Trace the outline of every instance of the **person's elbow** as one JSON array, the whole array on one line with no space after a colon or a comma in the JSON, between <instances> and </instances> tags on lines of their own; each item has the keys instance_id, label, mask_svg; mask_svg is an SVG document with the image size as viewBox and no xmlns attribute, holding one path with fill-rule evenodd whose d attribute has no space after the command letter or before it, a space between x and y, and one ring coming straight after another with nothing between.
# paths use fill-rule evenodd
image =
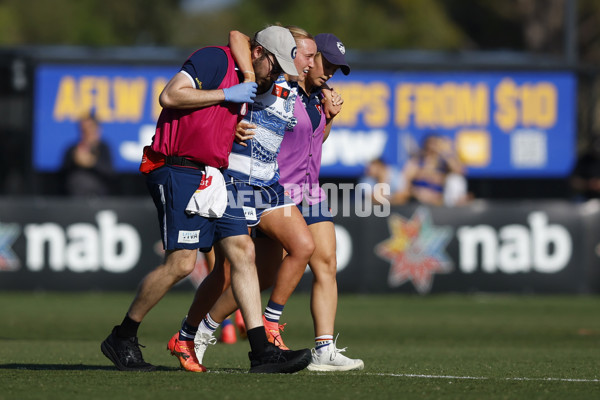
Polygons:
<instances>
[{"instance_id":1,"label":"person's elbow","mask_svg":"<svg viewBox=\"0 0 600 400\"><path fill-rule=\"evenodd\" d=\"M177 104L174 97L169 91L165 90L163 90L159 96L158 100L161 107L166 108L175 108Z\"/></svg>"},{"instance_id":2,"label":"person's elbow","mask_svg":"<svg viewBox=\"0 0 600 400\"><path fill-rule=\"evenodd\" d=\"M250 39L249 37L241 32L236 30L233 30L229 32L229 44L236 43L242 43L246 42L249 43Z\"/></svg>"}]
</instances>

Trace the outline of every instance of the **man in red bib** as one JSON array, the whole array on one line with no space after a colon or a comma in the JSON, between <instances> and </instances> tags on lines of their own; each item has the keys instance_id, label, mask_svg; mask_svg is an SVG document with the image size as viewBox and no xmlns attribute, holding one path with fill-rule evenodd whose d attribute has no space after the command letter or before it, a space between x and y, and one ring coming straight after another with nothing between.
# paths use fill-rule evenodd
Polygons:
<instances>
[{"instance_id":1,"label":"man in red bib","mask_svg":"<svg viewBox=\"0 0 600 400\"><path fill-rule=\"evenodd\" d=\"M242 209L228 205L220 218L203 216L186 211L191 198L208 184L207 176L228 180L227 167L237 124L246 108L246 103L253 103L258 83L252 82L239 83L245 71L238 71L228 47L206 47L195 52L186 61L179 72L168 82L159 98L162 109L151 146L146 151L141 168L145 173L149 190L157 209L161 235L166 253L164 262L145 277L122 323L116 326L101 346L101 350L119 370L140 371L154 371L154 366L144 361L139 347L137 335L138 327L145 316L170 288L193 271L198 249L208 251L214 244L217 257L225 257L231 262L231 284L246 323L250 345L251 372L268 373L291 373L305 368L310 360L310 350L283 351L268 343L262 323L262 309L252 241L249 237ZM257 33L257 43L251 51L256 82L273 80L271 70L277 66L292 75L297 75L293 60L296 51L294 38L286 28L271 26ZM181 355L180 360L182 364L194 356L193 340L180 342L170 351ZM143 167L149 159L153 160L153 168ZM235 192L235 185L226 185L227 191ZM205 372L205 368L200 364L195 372ZM227 193L227 198L236 198L236 193ZM220 290L215 290L215 295L220 295Z\"/></svg>"}]
</instances>

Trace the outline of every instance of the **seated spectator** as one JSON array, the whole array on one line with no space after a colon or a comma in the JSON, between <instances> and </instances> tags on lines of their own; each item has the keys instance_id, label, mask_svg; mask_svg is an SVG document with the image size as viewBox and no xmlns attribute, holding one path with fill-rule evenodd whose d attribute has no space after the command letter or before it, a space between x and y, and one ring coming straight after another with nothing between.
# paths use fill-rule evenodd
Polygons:
<instances>
[{"instance_id":1,"label":"seated spectator","mask_svg":"<svg viewBox=\"0 0 600 400\"><path fill-rule=\"evenodd\" d=\"M403 170L405 186L403 192L397 196L398 203L403 203L413 200L420 203L438 206L452 206L465 203L469 198L466 188L466 181L464 177L464 169L453 149L452 141L446 137L433 134L426 137L421 151L409 159Z\"/></svg>"},{"instance_id":2,"label":"seated spectator","mask_svg":"<svg viewBox=\"0 0 600 400\"><path fill-rule=\"evenodd\" d=\"M107 196L111 194L111 181L114 173L111 155L108 145L101 140L101 133L99 123L93 115L87 115L79 121L78 127L80 135L79 141L71 146L66 152L62 164L61 171L64 187L64 191L67 195L91 197Z\"/></svg>"},{"instance_id":3,"label":"seated spectator","mask_svg":"<svg viewBox=\"0 0 600 400\"><path fill-rule=\"evenodd\" d=\"M365 170L364 176L360 179L359 183L366 183L370 191L366 193L371 199L374 204L380 204L384 198L387 198L391 204L399 204L398 197L403 191L404 184L403 177L399 170L387 164L380 158L370 161ZM384 193L384 188L388 189ZM389 186L382 185L376 184L385 184ZM387 192L388 194L383 194Z\"/></svg>"}]
</instances>

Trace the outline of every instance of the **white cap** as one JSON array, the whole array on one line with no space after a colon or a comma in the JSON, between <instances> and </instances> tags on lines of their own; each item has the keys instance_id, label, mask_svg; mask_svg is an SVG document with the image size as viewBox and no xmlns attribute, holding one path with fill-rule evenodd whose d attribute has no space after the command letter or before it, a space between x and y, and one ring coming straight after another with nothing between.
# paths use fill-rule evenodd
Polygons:
<instances>
[{"instance_id":1,"label":"white cap","mask_svg":"<svg viewBox=\"0 0 600 400\"><path fill-rule=\"evenodd\" d=\"M290 31L286 28L279 26L271 26L258 32L255 37L256 42L274 55L282 69L287 75L297 76L299 75L295 66L294 61L297 49L295 40Z\"/></svg>"}]
</instances>

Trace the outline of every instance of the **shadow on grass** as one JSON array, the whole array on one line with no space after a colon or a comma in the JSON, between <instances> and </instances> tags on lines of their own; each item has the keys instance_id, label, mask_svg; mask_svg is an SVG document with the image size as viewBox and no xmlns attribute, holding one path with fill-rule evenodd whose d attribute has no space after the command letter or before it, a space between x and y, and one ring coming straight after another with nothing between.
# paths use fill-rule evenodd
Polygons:
<instances>
[{"instance_id":1,"label":"shadow on grass","mask_svg":"<svg viewBox=\"0 0 600 400\"><path fill-rule=\"evenodd\" d=\"M75 364L36 364L14 363L9 364L0 364L0 370L35 370L42 371L40 370L48 371L52 370L63 371L87 371L92 370L109 371L111 370L120 372L113 366ZM157 366L156 371L166 371L170 372L175 371L180 371L182 368L173 367ZM130 371L121 371L125 373Z\"/></svg>"}]
</instances>

